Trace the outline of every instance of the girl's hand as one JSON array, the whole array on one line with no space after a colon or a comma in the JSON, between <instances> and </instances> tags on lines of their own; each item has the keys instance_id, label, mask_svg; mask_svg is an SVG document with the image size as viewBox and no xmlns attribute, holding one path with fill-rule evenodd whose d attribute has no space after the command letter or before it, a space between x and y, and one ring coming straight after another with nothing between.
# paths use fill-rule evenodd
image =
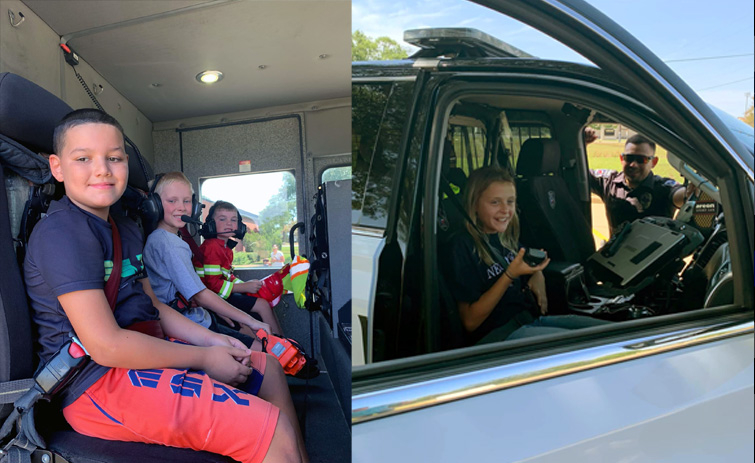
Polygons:
<instances>
[{"instance_id":1,"label":"girl's hand","mask_svg":"<svg viewBox=\"0 0 755 463\"><path fill-rule=\"evenodd\" d=\"M521 248L513 261L509 265L506 270L506 274L508 274L510 278L517 278L523 275L531 275L539 271L541 271L550 263L550 258L547 258L537 266L531 266L523 260L525 252L525 248Z\"/></svg>"},{"instance_id":2,"label":"girl's hand","mask_svg":"<svg viewBox=\"0 0 755 463\"><path fill-rule=\"evenodd\" d=\"M546 315L548 310L548 304L546 292L545 277L544 279L543 273L538 271L534 273L529 280L528 285L540 309L541 315Z\"/></svg>"}]
</instances>

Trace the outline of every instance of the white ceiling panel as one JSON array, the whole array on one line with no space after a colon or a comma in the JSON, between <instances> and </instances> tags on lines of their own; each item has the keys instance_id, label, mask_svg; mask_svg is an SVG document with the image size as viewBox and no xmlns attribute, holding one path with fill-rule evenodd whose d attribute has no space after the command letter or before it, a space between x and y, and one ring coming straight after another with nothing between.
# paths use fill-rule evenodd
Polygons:
<instances>
[{"instance_id":1,"label":"white ceiling panel","mask_svg":"<svg viewBox=\"0 0 755 463\"><path fill-rule=\"evenodd\" d=\"M350 1L344 1L165 1L54 1L25 0L26 4L61 35L71 34L68 44L153 122L164 121L350 96ZM194 77L207 68L224 72L223 80L211 86L201 85ZM108 4L117 8L107 9L100 4Z\"/></svg>"}]
</instances>

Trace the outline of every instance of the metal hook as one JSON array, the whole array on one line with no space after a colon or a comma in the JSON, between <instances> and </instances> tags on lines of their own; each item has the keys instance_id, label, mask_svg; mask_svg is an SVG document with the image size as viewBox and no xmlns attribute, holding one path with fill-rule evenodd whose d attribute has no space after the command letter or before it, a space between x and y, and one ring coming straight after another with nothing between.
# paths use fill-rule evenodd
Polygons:
<instances>
[{"instance_id":1,"label":"metal hook","mask_svg":"<svg viewBox=\"0 0 755 463\"><path fill-rule=\"evenodd\" d=\"M24 14L21 12L18 13L20 19L19 21L14 23L15 19L15 13L11 10L9 9L8 11L10 23L12 27L17 27L23 22L24 22L25 18Z\"/></svg>"}]
</instances>

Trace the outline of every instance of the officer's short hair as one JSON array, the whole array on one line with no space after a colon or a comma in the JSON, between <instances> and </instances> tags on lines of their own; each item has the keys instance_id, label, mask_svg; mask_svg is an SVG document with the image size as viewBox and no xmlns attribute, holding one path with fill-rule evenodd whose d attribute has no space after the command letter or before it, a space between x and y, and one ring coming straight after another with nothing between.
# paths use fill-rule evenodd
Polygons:
<instances>
[{"instance_id":1,"label":"officer's short hair","mask_svg":"<svg viewBox=\"0 0 755 463\"><path fill-rule=\"evenodd\" d=\"M636 134L627 139L626 144L633 144L637 145L642 144L649 144L654 155L656 148L656 143L651 140L640 134Z\"/></svg>"}]
</instances>

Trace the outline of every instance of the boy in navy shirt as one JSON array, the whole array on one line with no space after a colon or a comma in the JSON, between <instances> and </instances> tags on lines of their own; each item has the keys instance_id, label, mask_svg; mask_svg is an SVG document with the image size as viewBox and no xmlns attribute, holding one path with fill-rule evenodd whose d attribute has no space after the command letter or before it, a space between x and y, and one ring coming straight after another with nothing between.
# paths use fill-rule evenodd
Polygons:
<instances>
[{"instance_id":1,"label":"boy in navy shirt","mask_svg":"<svg viewBox=\"0 0 755 463\"><path fill-rule=\"evenodd\" d=\"M52 175L66 186L66 197L51 204L46 217L34 228L25 261L25 279L38 330L41 360L46 362L65 342L73 331L93 359L66 389L62 396L63 414L71 426L80 433L105 439L154 443L220 453L244 462L308 460L281 367L274 358L246 349L238 340L209 331L164 304L153 305L154 297L141 262L142 238L136 226L125 219L109 217L110 208L124 193L128 179L128 157L124 148L123 130L115 119L100 110L86 109L71 112L56 127L54 135L55 153L49 159ZM122 261L121 280L113 310L103 291L116 259ZM191 344L179 343L134 330L144 324ZM123 255L113 256L113 234L120 232Z\"/></svg>"}]
</instances>

